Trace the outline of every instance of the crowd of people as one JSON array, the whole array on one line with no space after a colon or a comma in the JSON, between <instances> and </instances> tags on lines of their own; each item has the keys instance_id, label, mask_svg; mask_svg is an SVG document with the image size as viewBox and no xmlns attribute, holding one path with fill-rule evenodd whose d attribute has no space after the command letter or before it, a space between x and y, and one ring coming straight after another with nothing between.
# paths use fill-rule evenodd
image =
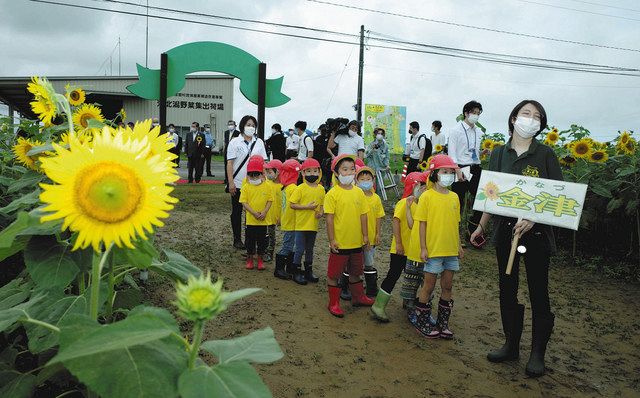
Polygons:
<instances>
[{"instance_id":1,"label":"crowd of people","mask_svg":"<svg viewBox=\"0 0 640 398\"><path fill-rule=\"evenodd\" d=\"M480 177L481 135L475 127L483 108L479 102L472 101L463 106L464 119L451 128L446 137L441 131L442 125L438 120L432 123L432 135L427 138L416 121L410 124L411 140L408 153L409 171L404 182L404 194L394 207L388 271L378 289L375 251L380 249L381 221L386 214L376 190L376 168L389 167L389 150L383 129L376 129L374 141L366 147L355 122L349 123L347 133L336 134L336 129L323 124L315 140L308 134L306 122L300 121L286 135L279 124L274 124L266 145L255 133L258 122L253 116L244 116L235 135L235 124L229 124L229 132L234 131L225 152L228 189L232 204L231 220L235 247L246 251L246 270L266 270L265 262L275 259L274 276L303 285L320 281L313 271L314 252L319 220L324 217L329 245L327 269L328 312L337 317L345 316L339 300L350 300L353 306L369 306L373 317L382 322L389 322L386 309L395 286L404 273L400 294L410 322L425 338L453 339L454 334L449 325L453 309L453 280L464 256L464 242L467 238L474 247L480 247L491 215L475 213L464 227L469 233L460 233L461 212L465 194L475 195ZM517 298L520 257L525 261L533 320L531 354L525 370L531 376L544 375L544 355L554 324L554 317L549 304L548 283L549 258L555 247L552 228L526 221L494 216L494 236L499 276L501 319L506 341L501 348L488 354L489 362L502 362L518 359L523 325L524 307ZM525 100L518 104L508 116L509 142L491 153L489 170L518 174L535 167L540 178L562 180L560 166L553 150L534 139L547 125L546 113L540 102ZM511 275L505 274L513 234L519 234L529 249L523 254L518 254ZM413 169L424 159L428 159L427 170L422 172ZM435 286L440 277L441 296L433 303ZM246 213L245 242L241 238L243 209ZM283 232L279 251L275 237L277 227ZM468 167L471 174L462 173Z\"/></svg>"}]
</instances>

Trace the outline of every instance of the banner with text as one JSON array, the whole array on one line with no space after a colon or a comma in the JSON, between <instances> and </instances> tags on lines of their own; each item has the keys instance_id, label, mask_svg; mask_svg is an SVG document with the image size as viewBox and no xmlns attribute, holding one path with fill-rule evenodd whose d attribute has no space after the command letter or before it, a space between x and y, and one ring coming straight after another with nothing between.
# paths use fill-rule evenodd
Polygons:
<instances>
[{"instance_id":1,"label":"banner with text","mask_svg":"<svg viewBox=\"0 0 640 398\"><path fill-rule=\"evenodd\" d=\"M512 174L487 171L483 170L473 208L475 210L497 215L515 218L523 218L537 223L577 230L579 225L588 185Z\"/></svg>"},{"instance_id":2,"label":"banner with text","mask_svg":"<svg viewBox=\"0 0 640 398\"><path fill-rule=\"evenodd\" d=\"M386 137L385 139L389 147L391 153L401 154L404 153L406 132L406 106L391 106L385 105L365 104L364 135L365 144L368 144L374 140L373 132L374 128L384 128Z\"/></svg>"}]
</instances>

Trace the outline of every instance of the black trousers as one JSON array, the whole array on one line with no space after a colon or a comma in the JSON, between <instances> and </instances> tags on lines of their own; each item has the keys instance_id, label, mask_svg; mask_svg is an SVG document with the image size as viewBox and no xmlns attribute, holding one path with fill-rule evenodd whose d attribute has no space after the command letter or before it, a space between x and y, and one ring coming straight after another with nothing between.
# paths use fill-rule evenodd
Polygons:
<instances>
[{"instance_id":1,"label":"black trousers","mask_svg":"<svg viewBox=\"0 0 640 398\"><path fill-rule=\"evenodd\" d=\"M551 253L549 241L544 231L538 230L535 226L520 239L520 244L524 246L527 250L525 254L516 254L512 270L510 275L505 274L510 252L512 231L515 221L502 223L497 232L496 255L498 264L500 297L501 310L509 310L514 308L518 303L517 295L519 286L519 262L523 257L526 270L526 274L533 319L549 319L551 315L548 288L548 273Z\"/></svg>"},{"instance_id":2,"label":"black trousers","mask_svg":"<svg viewBox=\"0 0 640 398\"><path fill-rule=\"evenodd\" d=\"M481 169L480 165L471 165L471 169L472 177L470 181L454 182L451 187L452 191L458 195L460 203L460 209L461 213L464 211L465 197L467 193L470 193L470 203L471 209L477 192L482 169ZM482 213L478 211L473 211L470 219L468 220L467 229L470 234L476 229L481 217ZM460 165L460 168L467 167L464 165Z\"/></svg>"},{"instance_id":3,"label":"black trousers","mask_svg":"<svg viewBox=\"0 0 640 398\"><path fill-rule=\"evenodd\" d=\"M381 285L381 289L390 294L394 288L397 282L401 276L406 264L407 257L402 255L394 254L390 254L390 263L389 270L386 276Z\"/></svg>"},{"instance_id":4,"label":"black trousers","mask_svg":"<svg viewBox=\"0 0 640 398\"><path fill-rule=\"evenodd\" d=\"M253 255L257 253L260 256L265 254L267 243L267 225L263 226L247 225L245 229L245 244L248 255Z\"/></svg>"},{"instance_id":5,"label":"black trousers","mask_svg":"<svg viewBox=\"0 0 640 398\"><path fill-rule=\"evenodd\" d=\"M188 182L193 182L194 177L193 175L195 170L195 181L200 182L203 172L203 159L202 155L198 155L194 154L194 155L188 158Z\"/></svg>"},{"instance_id":6,"label":"black trousers","mask_svg":"<svg viewBox=\"0 0 640 398\"><path fill-rule=\"evenodd\" d=\"M417 171L419 171L418 168L420 161L419 159L410 159L408 165L407 171L407 175L412 172Z\"/></svg>"},{"instance_id":7,"label":"black trousers","mask_svg":"<svg viewBox=\"0 0 640 398\"><path fill-rule=\"evenodd\" d=\"M211 167L212 151L211 147L205 147L204 151L204 155L206 167L206 170L207 176L211 175Z\"/></svg>"},{"instance_id":8,"label":"black trousers","mask_svg":"<svg viewBox=\"0 0 640 398\"><path fill-rule=\"evenodd\" d=\"M243 206L239 201L240 193L240 189L237 189L236 194L231 196L231 200L232 210L230 218L231 222L232 229L234 237L234 242L241 241L241 227Z\"/></svg>"},{"instance_id":9,"label":"black trousers","mask_svg":"<svg viewBox=\"0 0 640 398\"><path fill-rule=\"evenodd\" d=\"M178 166L179 168L180 157L180 153L177 149L173 149L169 151L177 156L174 160L173 160L177 168Z\"/></svg>"}]
</instances>

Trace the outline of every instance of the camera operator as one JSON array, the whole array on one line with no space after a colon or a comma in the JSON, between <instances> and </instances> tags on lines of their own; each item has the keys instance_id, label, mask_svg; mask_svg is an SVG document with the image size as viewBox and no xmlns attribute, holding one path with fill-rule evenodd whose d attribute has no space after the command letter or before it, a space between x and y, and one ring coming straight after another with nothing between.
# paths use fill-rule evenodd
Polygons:
<instances>
[{"instance_id":1,"label":"camera operator","mask_svg":"<svg viewBox=\"0 0 640 398\"><path fill-rule=\"evenodd\" d=\"M318 127L318 133L314 140L314 149L313 158L319 162L321 166L323 183L325 187L330 187L331 177L332 174L330 165L332 158L327 150L330 135L330 131L326 124L323 124Z\"/></svg>"},{"instance_id":2,"label":"camera operator","mask_svg":"<svg viewBox=\"0 0 640 398\"><path fill-rule=\"evenodd\" d=\"M359 125L357 121L353 120L348 123L346 130L341 126L331 133L328 144L328 149L334 149L337 145L338 149L338 156L345 154L352 155L364 160L365 147L363 138L359 134Z\"/></svg>"}]
</instances>

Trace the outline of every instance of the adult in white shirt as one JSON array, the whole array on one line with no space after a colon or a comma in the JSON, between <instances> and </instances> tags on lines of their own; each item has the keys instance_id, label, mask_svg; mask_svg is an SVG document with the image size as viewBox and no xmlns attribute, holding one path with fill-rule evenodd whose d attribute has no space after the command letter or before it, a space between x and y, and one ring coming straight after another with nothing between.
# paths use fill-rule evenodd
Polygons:
<instances>
[{"instance_id":1,"label":"adult in white shirt","mask_svg":"<svg viewBox=\"0 0 640 398\"><path fill-rule=\"evenodd\" d=\"M460 168L470 167L472 177L470 181L466 179L461 171L457 170L457 181L452 184L452 190L458 195L460 202L460 212L464 211L465 196L468 192L471 196L471 203L473 203L479 184L481 169L480 163L482 132L475 126L482 111L482 105L476 101L471 101L464 105L463 110L464 120L456 124L451 130L449 134L448 149L448 155L458 164ZM481 216L480 212L474 211L468 225L469 235L475 230Z\"/></svg>"},{"instance_id":2,"label":"adult in white shirt","mask_svg":"<svg viewBox=\"0 0 640 398\"><path fill-rule=\"evenodd\" d=\"M243 249L244 245L241 239L241 223L243 206L239 203L240 191L244 180L247 174L248 158L253 155L260 155L267 161L267 156L264 141L256 136L257 121L253 116L247 115L242 118L239 125L240 135L232 139L229 143L227 151L227 163L226 170L228 182L228 191L231 196L232 209L231 218L231 222L234 238L233 246L239 249Z\"/></svg>"},{"instance_id":3,"label":"adult in white shirt","mask_svg":"<svg viewBox=\"0 0 640 398\"><path fill-rule=\"evenodd\" d=\"M293 158L297 158L299 147L299 143L300 139L293 129L290 129L286 139L286 158L289 159Z\"/></svg>"},{"instance_id":4,"label":"adult in white shirt","mask_svg":"<svg viewBox=\"0 0 640 398\"><path fill-rule=\"evenodd\" d=\"M432 152L432 145L430 140L424 132L420 132L420 127L418 121L411 121L409 130L411 134L409 161L407 170L407 174L417 171L420 171L418 167L422 161L428 159Z\"/></svg>"},{"instance_id":5,"label":"adult in white shirt","mask_svg":"<svg viewBox=\"0 0 640 398\"><path fill-rule=\"evenodd\" d=\"M434 154L438 152L443 152L447 144L447 138L445 133L441 132L442 126L441 121L437 120L432 122L432 134L430 138L433 146L432 153Z\"/></svg>"},{"instance_id":6,"label":"adult in white shirt","mask_svg":"<svg viewBox=\"0 0 640 398\"><path fill-rule=\"evenodd\" d=\"M327 147L333 158L345 154L352 155L364 160L365 152L365 146L363 138L358 134L359 130L359 126L357 121L353 120L348 124L348 134L340 134L336 135L336 131L332 131ZM338 146L338 154L334 156L331 150Z\"/></svg>"},{"instance_id":7,"label":"adult in white shirt","mask_svg":"<svg viewBox=\"0 0 640 398\"><path fill-rule=\"evenodd\" d=\"M308 158L313 157L314 149L314 144L313 140L306 132L307 123L304 121L299 121L294 125L295 131L299 137L299 144L298 155L297 157L298 161L303 162Z\"/></svg>"}]
</instances>

